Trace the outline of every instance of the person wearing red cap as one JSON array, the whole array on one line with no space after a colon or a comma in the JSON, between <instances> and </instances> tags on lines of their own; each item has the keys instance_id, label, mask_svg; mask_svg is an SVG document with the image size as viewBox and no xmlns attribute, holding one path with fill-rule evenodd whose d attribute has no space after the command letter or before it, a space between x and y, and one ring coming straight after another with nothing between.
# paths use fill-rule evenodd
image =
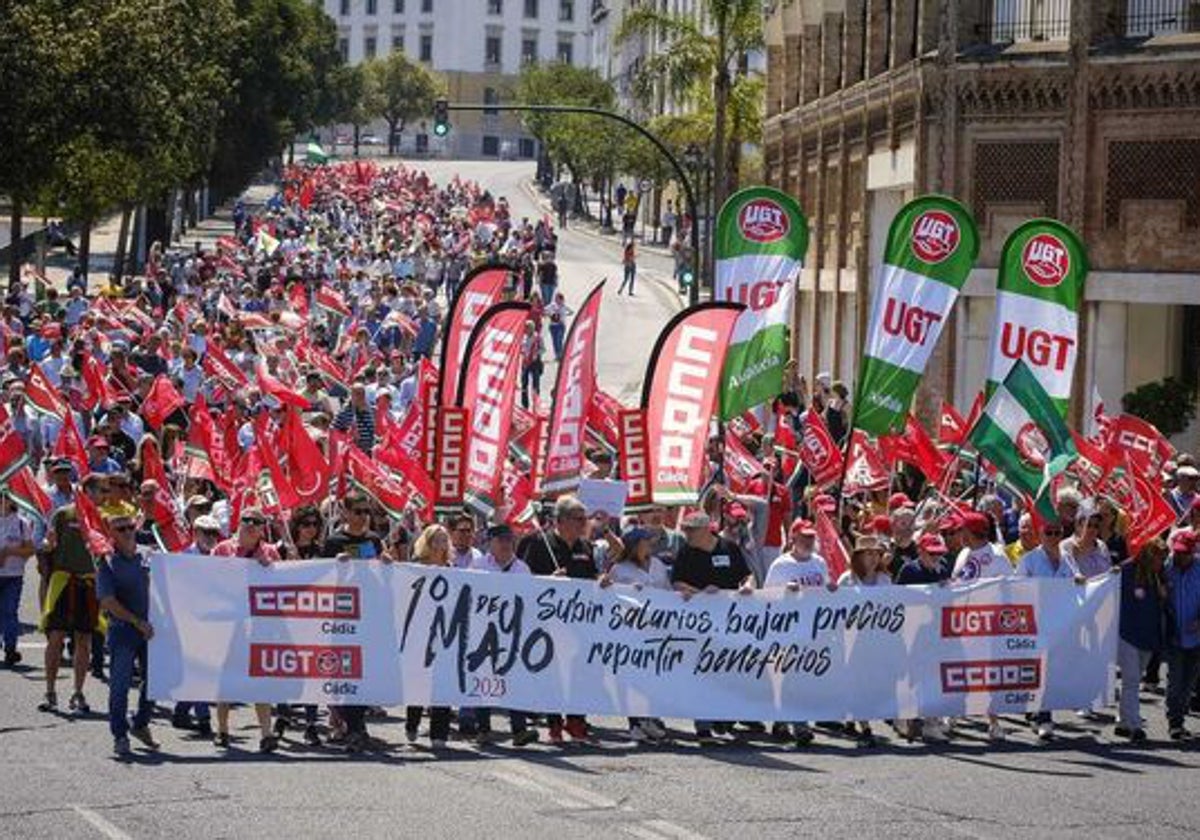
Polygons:
<instances>
[{"instance_id":1,"label":"person wearing red cap","mask_svg":"<svg viewBox=\"0 0 1200 840\"><path fill-rule=\"evenodd\" d=\"M994 530L987 514L971 511L961 515L958 530L962 537L964 544L957 557L951 577L955 582L967 582L1005 577L1012 574L1012 567L1006 557L990 540ZM995 742L1006 738L997 715L989 714L988 737Z\"/></svg>"},{"instance_id":2,"label":"person wearing red cap","mask_svg":"<svg viewBox=\"0 0 1200 840\"><path fill-rule=\"evenodd\" d=\"M771 563L763 585L763 589L784 588L791 592L797 592L804 588L830 587L828 563L814 551L817 533L813 523L798 517L789 528L790 543L788 551L782 554ZM813 740L813 731L806 722L793 722L789 733L789 723L777 722L772 729L772 735L780 740L791 738L797 746L805 746Z\"/></svg>"},{"instance_id":3,"label":"person wearing red cap","mask_svg":"<svg viewBox=\"0 0 1200 840\"><path fill-rule=\"evenodd\" d=\"M1167 628L1164 660L1168 666L1168 682L1166 696L1166 714L1171 739L1178 741L1190 739L1193 735L1183 726L1189 700L1200 676L1200 564L1196 563L1195 553L1200 539L1195 531L1179 530L1170 537L1170 558L1165 570Z\"/></svg>"},{"instance_id":4,"label":"person wearing red cap","mask_svg":"<svg viewBox=\"0 0 1200 840\"><path fill-rule=\"evenodd\" d=\"M912 506L912 501L904 492L897 492L890 495L888 502L888 509L889 513L899 508Z\"/></svg>"},{"instance_id":5,"label":"person wearing red cap","mask_svg":"<svg viewBox=\"0 0 1200 840\"><path fill-rule=\"evenodd\" d=\"M944 540L938 534L928 533L921 536L915 543L917 558L905 562L896 575L895 582L899 585L945 584L951 572L946 563L948 549ZM898 729L907 740L912 741L919 737L926 742L945 742L948 737L948 728L944 719L937 717L927 717L923 719L913 719L900 722Z\"/></svg>"}]
</instances>

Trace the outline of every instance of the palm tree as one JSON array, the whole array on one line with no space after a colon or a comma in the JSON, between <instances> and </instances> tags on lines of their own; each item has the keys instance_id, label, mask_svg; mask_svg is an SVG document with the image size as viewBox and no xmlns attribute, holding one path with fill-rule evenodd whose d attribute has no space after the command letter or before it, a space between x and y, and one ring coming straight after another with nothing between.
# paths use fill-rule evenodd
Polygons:
<instances>
[{"instance_id":1,"label":"palm tree","mask_svg":"<svg viewBox=\"0 0 1200 840\"><path fill-rule=\"evenodd\" d=\"M674 14L658 10L653 2L638 7L624 17L616 35L618 45L636 37L662 44L644 63L634 82L635 94L646 104L665 93L700 107L711 104L713 124L714 207L720 207L736 183L736 163L741 142L757 135L752 133L760 123L761 80L748 69L750 54L764 47L761 0L701 0L701 15ZM731 136L729 128L731 108L739 109L733 126L742 130Z\"/></svg>"}]
</instances>

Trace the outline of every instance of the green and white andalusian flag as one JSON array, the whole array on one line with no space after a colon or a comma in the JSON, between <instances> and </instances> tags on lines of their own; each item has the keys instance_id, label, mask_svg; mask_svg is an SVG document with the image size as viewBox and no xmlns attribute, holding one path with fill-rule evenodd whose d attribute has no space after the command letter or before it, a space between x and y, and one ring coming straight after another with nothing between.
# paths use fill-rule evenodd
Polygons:
<instances>
[{"instance_id":1,"label":"green and white andalusian flag","mask_svg":"<svg viewBox=\"0 0 1200 840\"><path fill-rule=\"evenodd\" d=\"M969 434L969 442L1001 472L1008 483L1037 501L1039 512L1048 517L1054 515L1052 502L1045 492L1053 478L1064 470L1077 453L1073 439L1055 404L1029 366L1019 359L1014 363L1006 377L993 391L980 417Z\"/></svg>"},{"instance_id":2,"label":"green and white andalusian flag","mask_svg":"<svg viewBox=\"0 0 1200 840\"><path fill-rule=\"evenodd\" d=\"M791 357L789 344L796 284L808 242L808 223L795 199L770 187L752 187L737 192L724 203L716 222L714 300L743 303L748 307L738 318L724 363L720 395L721 419L729 419L773 399L781 392L785 366Z\"/></svg>"},{"instance_id":3,"label":"green and white andalusian flag","mask_svg":"<svg viewBox=\"0 0 1200 840\"><path fill-rule=\"evenodd\" d=\"M305 151L305 159L308 164L325 164L329 162L329 156L325 151L318 143L311 141L307 143Z\"/></svg>"},{"instance_id":4,"label":"green and white andalusian flag","mask_svg":"<svg viewBox=\"0 0 1200 840\"><path fill-rule=\"evenodd\" d=\"M1074 232L1059 222L1046 219L1035 219L1022 224L1008 238L1003 246L997 284L996 307L991 350L988 363L987 387L989 391L1002 382L1017 360L1025 362L1054 401L1060 414L1065 417L1070 396L1078 348L1078 309L1083 297L1084 283L1088 268L1084 247Z\"/></svg>"},{"instance_id":5,"label":"green and white andalusian flag","mask_svg":"<svg viewBox=\"0 0 1200 840\"><path fill-rule=\"evenodd\" d=\"M902 207L890 226L884 257L879 271L854 402L853 426L877 436L903 429L913 397L944 326L975 261L980 246L977 228L969 212L956 201L940 195L921 196Z\"/></svg>"}]
</instances>

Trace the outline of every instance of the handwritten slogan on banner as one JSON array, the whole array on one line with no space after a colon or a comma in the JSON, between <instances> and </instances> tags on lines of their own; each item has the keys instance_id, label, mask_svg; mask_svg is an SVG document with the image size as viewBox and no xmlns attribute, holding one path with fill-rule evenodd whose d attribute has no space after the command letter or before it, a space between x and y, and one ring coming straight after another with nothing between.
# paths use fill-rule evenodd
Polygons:
<instances>
[{"instance_id":1,"label":"handwritten slogan on banner","mask_svg":"<svg viewBox=\"0 0 1200 840\"><path fill-rule=\"evenodd\" d=\"M310 561L260 567L255 563L160 554L153 559L152 621L157 631L150 644L150 692L158 700L201 699L234 701L478 705L525 710L710 719L808 720L880 719L1078 708L1111 700L1117 626L1117 580L1100 579L1081 586L1061 580L992 581L960 588L904 587L701 595L686 601L672 591L599 588L592 582L363 562Z\"/></svg>"}]
</instances>

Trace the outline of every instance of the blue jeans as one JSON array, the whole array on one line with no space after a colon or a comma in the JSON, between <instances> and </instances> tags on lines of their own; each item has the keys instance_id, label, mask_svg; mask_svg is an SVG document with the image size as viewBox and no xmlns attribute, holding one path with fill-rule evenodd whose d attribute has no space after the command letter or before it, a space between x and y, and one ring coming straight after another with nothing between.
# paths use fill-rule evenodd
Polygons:
<instances>
[{"instance_id":1,"label":"blue jeans","mask_svg":"<svg viewBox=\"0 0 1200 840\"><path fill-rule=\"evenodd\" d=\"M556 360L561 361L563 350L565 328L565 324L559 322L557 323L551 322L548 327Z\"/></svg>"},{"instance_id":2,"label":"blue jeans","mask_svg":"<svg viewBox=\"0 0 1200 840\"><path fill-rule=\"evenodd\" d=\"M20 632L19 607L23 584L23 576L12 576L10 577L0 577L0 633L2 633L4 647L9 650L15 650Z\"/></svg>"},{"instance_id":3,"label":"blue jeans","mask_svg":"<svg viewBox=\"0 0 1200 840\"><path fill-rule=\"evenodd\" d=\"M149 725L153 708L147 696L148 677L147 662L147 646L145 640L131 628L116 625L109 632L110 657L109 702L109 719L110 731L114 739L126 736L130 728L128 716L128 694L131 687L135 660L139 663L142 677L139 692L137 707L132 723L134 729Z\"/></svg>"},{"instance_id":4,"label":"blue jeans","mask_svg":"<svg viewBox=\"0 0 1200 840\"><path fill-rule=\"evenodd\" d=\"M628 291L632 296L634 293L634 287L636 276L636 265L625 264L623 271L623 279L618 290L618 294L622 293L628 285Z\"/></svg>"}]
</instances>

